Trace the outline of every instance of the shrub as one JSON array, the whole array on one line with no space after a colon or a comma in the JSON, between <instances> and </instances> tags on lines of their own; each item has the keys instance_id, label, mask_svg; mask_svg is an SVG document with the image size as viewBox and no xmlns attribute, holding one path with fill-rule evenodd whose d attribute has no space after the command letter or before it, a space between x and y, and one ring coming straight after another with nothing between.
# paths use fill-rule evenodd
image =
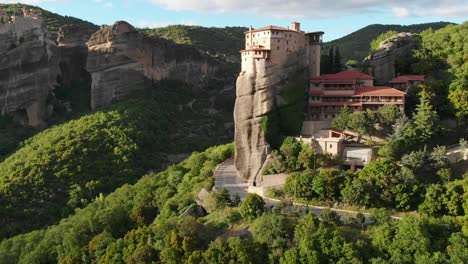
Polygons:
<instances>
[{"instance_id":1,"label":"shrub","mask_svg":"<svg viewBox=\"0 0 468 264\"><path fill-rule=\"evenodd\" d=\"M240 207L239 211L243 219L251 220L256 218L263 214L263 213L265 209L265 203L263 199L263 198L256 194L250 193L249 193L246 198L242 203Z\"/></svg>"}]
</instances>

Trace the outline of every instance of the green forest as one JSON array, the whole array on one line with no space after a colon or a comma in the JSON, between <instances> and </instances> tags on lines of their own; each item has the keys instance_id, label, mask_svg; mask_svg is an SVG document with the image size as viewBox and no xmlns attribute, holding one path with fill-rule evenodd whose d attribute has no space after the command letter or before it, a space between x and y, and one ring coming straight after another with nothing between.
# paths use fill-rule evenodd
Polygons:
<instances>
[{"instance_id":1,"label":"green forest","mask_svg":"<svg viewBox=\"0 0 468 264\"><path fill-rule=\"evenodd\" d=\"M379 157L358 172L342 171L340 160L328 154L318 154L309 146L288 135L297 133L302 122L303 91L296 89L300 82L291 82L283 95L289 105L273 115L262 118L262 125L273 148L271 160L264 169L263 174L289 173L284 188L270 190L265 198L249 193L244 201L224 189L208 192L203 209L197 202L200 191L213 189L215 169L224 161L234 157L234 143L219 145L217 138L189 136L203 114L186 106L194 96L191 88L175 82L163 82L143 96L115 104L108 108L54 126L39 133L15 125L10 117L0 117L0 264L58 263L62 264L89 263L220 263L271 263L275 264L342 263L454 264L468 263L468 174L464 161L450 162L447 157L447 145L456 143L467 149L466 132L468 112L468 21L458 26L441 22L407 27L373 25L355 35L335 41L332 48L328 49L330 72L341 69L341 59L349 57L353 47L365 45L367 51L382 39L394 33L387 30L420 32L412 66L415 73L426 74L427 82L408 94L409 105L406 114L391 106L382 107L379 111L353 113L345 106L332 124L333 128L352 131L370 138L365 144L373 147ZM179 43L194 45L216 57L237 56L243 45L243 28L207 28L192 26L172 26L164 28L143 30L148 34L167 38ZM81 23L92 31L95 25L43 11L49 27L53 29L63 23ZM195 151L188 158L179 163L164 167L165 154ZM356 213L342 214L334 209L325 209L314 215L312 205L349 209ZM371 137L378 136L386 139L381 147ZM223 121L212 119L213 129L223 126ZM456 119L456 125L448 126L443 119ZM168 135L182 135L178 141ZM339 42L349 40L348 46Z\"/></svg>"},{"instance_id":2,"label":"green forest","mask_svg":"<svg viewBox=\"0 0 468 264\"><path fill-rule=\"evenodd\" d=\"M0 242L0 263L9 263L465 263L468 258L468 223L465 217L446 216L437 218L421 215L407 216L400 220L391 218L389 210L381 209L372 210L372 224L368 224L362 214L341 219L334 211L323 211L319 217L311 213L304 207L292 207L282 202L270 207L259 195L251 194L240 204L238 199L222 191L214 195L214 202L208 215L197 213L186 215L181 214L196 207L194 199L202 188L210 189L213 184L212 174L216 165L233 155L233 144L208 148L205 152L191 154L190 158L157 174L151 173L144 176L135 185L125 184L109 195L100 194L94 198L90 204L59 223L48 228L27 233ZM370 168L361 174L369 175L374 169Z\"/></svg>"}]
</instances>

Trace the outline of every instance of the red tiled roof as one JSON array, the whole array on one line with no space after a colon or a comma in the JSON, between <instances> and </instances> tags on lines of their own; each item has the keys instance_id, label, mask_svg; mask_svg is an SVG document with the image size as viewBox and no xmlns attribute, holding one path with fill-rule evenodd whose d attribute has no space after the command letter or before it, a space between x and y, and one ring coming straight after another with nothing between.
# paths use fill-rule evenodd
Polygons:
<instances>
[{"instance_id":1,"label":"red tiled roof","mask_svg":"<svg viewBox=\"0 0 468 264\"><path fill-rule=\"evenodd\" d=\"M366 96L402 96L406 95L406 93L388 86L375 86L373 87L363 87L357 88L353 97Z\"/></svg>"},{"instance_id":2,"label":"red tiled roof","mask_svg":"<svg viewBox=\"0 0 468 264\"><path fill-rule=\"evenodd\" d=\"M312 102L308 105L313 106L342 106L346 105L347 106L362 106L362 103L360 102Z\"/></svg>"},{"instance_id":3,"label":"red tiled roof","mask_svg":"<svg viewBox=\"0 0 468 264\"><path fill-rule=\"evenodd\" d=\"M424 81L425 77L424 75L403 75L392 79L392 80L389 81L389 83L405 83L409 81Z\"/></svg>"},{"instance_id":4,"label":"red tiled roof","mask_svg":"<svg viewBox=\"0 0 468 264\"><path fill-rule=\"evenodd\" d=\"M348 93L344 93L342 94L323 94L322 98L323 97L350 97L354 95L354 93L352 94Z\"/></svg>"},{"instance_id":5,"label":"red tiled roof","mask_svg":"<svg viewBox=\"0 0 468 264\"><path fill-rule=\"evenodd\" d=\"M372 76L356 70L351 70L353 71L344 71L334 74L328 74L322 75L311 80L313 82L342 83L353 83L357 79L372 80L373 78Z\"/></svg>"}]
</instances>

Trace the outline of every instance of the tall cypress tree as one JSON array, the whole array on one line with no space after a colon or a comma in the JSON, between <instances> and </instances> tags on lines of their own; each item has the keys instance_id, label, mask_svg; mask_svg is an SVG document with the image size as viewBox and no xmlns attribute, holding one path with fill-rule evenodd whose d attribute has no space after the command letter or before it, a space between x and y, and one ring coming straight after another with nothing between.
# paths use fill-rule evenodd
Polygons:
<instances>
[{"instance_id":1,"label":"tall cypress tree","mask_svg":"<svg viewBox=\"0 0 468 264\"><path fill-rule=\"evenodd\" d=\"M425 91L421 92L420 102L416 109L416 112L413 117L413 122L415 126L415 131L422 142L426 142L433 136L435 131L437 127L438 117L437 113L431 104L429 94Z\"/></svg>"},{"instance_id":2,"label":"tall cypress tree","mask_svg":"<svg viewBox=\"0 0 468 264\"><path fill-rule=\"evenodd\" d=\"M333 58L333 70L335 73L341 71L342 69L341 61L341 57L338 46L336 47Z\"/></svg>"}]
</instances>

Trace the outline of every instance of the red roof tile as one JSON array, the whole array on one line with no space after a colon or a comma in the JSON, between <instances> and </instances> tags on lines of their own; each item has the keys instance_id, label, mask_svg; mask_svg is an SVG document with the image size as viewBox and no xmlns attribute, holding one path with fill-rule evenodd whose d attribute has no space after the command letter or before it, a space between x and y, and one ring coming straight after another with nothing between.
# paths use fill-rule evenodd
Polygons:
<instances>
[{"instance_id":1,"label":"red roof tile","mask_svg":"<svg viewBox=\"0 0 468 264\"><path fill-rule=\"evenodd\" d=\"M389 83L405 83L409 81L424 81L425 77L424 75L403 75L392 79L392 80L389 81Z\"/></svg>"},{"instance_id":2,"label":"red roof tile","mask_svg":"<svg viewBox=\"0 0 468 264\"><path fill-rule=\"evenodd\" d=\"M376 86L372 87L363 87L357 88L355 92L354 97L365 96L402 96L406 95L406 93L388 86Z\"/></svg>"},{"instance_id":3,"label":"red roof tile","mask_svg":"<svg viewBox=\"0 0 468 264\"><path fill-rule=\"evenodd\" d=\"M312 102L308 105L311 106L345 106L343 105L350 106L362 106L362 103L360 102Z\"/></svg>"}]
</instances>

